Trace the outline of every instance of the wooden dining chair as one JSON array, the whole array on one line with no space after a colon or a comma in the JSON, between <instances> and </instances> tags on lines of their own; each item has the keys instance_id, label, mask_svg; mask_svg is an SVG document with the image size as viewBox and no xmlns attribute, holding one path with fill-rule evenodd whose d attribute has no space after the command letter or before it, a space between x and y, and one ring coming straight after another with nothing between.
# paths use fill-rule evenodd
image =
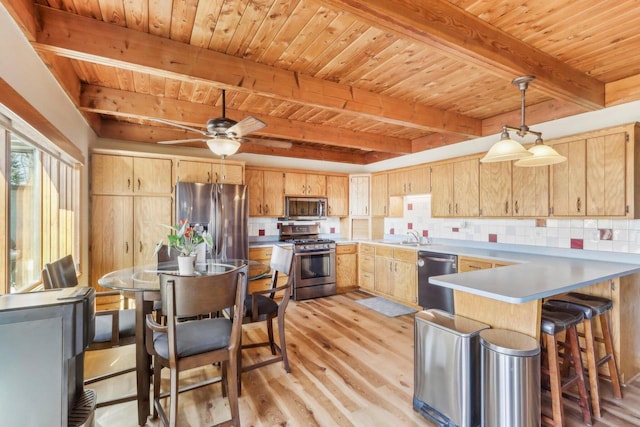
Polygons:
<instances>
[{"instance_id":1,"label":"wooden dining chair","mask_svg":"<svg viewBox=\"0 0 640 427\"><path fill-rule=\"evenodd\" d=\"M130 309L96 310L95 325L95 332L87 351L107 349L135 343L135 309ZM51 263L46 264L42 272L42 278L44 289L50 289L74 287L78 285L77 275L74 260L70 254ZM125 369L86 379L83 384L87 385L135 371L135 366ZM133 395L96 403L98 408L105 406L135 400L137 396ZM116 296L120 297L120 292L116 291L96 292L96 298Z\"/></svg>"},{"instance_id":2,"label":"wooden dining chair","mask_svg":"<svg viewBox=\"0 0 640 427\"><path fill-rule=\"evenodd\" d=\"M242 364L242 373L251 370L273 363L282 361L286 372L291 373L286 349L285 332L285 312L290 298L293 279L293 250L274 245L270 262L272 273L270 288L254 291L245 298L245 316L243 320L244 324L259 322L266 322L268 341L243 344L242 349L252 348L262 346L269 346L273 357L251 364ZM273 319L277 319L279 341L279 345L275 343L273 323ZM283 283L278 284L278 278L281 274L288 275L287 280Z\"/></svg>"},{"instance_id":3,"label":"wooden dining chair","mask_svg":"<svg viewBox=\"0 0 640 427\"><path fill-rule=\"evenodd\" d=\"M247 279L246 266L228 272L209 276L175 276L163 274L160 277L162 304L163 311L166 315L166 326L157 322L152 314L146 315L146 340L148 353L153 356L154 376L154 416L159 415L164 425L175 426L177 421L179 393L222 381L223 396L228 397L231 416L229 420L215 424L218 426L227 425L240 426L238 400L239 350L241 345L243 304L246 295ZM198 367L211 365L220 362L221 376L209 379L180 388L179 376L180 372ZM161 370L165 367L170 369L170 391L161 393ZM239 315L232 318L211 316L209 313L223 312L226 308ZM168 418L160 400L169 397L169 411Z\"/></svg>"}]
</instances>

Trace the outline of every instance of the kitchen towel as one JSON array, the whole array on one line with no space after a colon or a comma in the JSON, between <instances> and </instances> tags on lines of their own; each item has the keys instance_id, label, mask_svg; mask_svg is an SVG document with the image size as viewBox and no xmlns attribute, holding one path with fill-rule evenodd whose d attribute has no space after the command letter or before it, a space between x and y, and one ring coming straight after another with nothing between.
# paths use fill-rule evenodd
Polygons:
<instances>
[{"instance_id":1,"label":"kitchen towel","mask_svg":"<svg viewBox=\"0 0 640 427\"><path fill-rule=\"evenodd\" d=\"M370 298L357 300L356 302L364 306L382 314L388 317L395 317L416 312L417 310L389 300L382 297L374 297Z\"/></svg>"}]
</instances>

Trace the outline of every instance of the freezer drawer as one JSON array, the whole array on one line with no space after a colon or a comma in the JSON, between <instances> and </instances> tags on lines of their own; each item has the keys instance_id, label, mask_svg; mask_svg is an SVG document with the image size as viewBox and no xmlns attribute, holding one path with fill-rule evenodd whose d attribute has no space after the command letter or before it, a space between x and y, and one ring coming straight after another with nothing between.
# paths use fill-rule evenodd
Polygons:
<instances>
[{"instance_id":1,"label":"freezer drawer","mask_svg":"<svg viewBox=\"0 0 640 427\"><path fill-rule=\"evenodd\" d=\"M463 317L451 314L442 310L430 309L416 314L414 333L414 394L413 405L415 410L419 411L436 423L443 426L457 426L472 427L480 424L480 353L479 332L490 326Z\"/></svg>"}]
</instances>

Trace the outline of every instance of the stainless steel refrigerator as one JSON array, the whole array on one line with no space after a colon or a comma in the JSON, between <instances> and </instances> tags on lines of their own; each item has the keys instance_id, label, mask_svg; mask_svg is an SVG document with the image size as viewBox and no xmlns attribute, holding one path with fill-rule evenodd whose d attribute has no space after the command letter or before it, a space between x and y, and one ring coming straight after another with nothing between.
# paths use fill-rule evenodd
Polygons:
<instances>
[{"instance_id":1,"label":"stainless steel refrigerator","mask_svg":"<svg viewBox=\"0 0 640 427\"><path fill-rule=\"evenodd\" d=\"M246 185L178 182L176 186L176 222L187 220L196 229L209 231L213 239L213 247L208 250L208 256L214 259L224 260L231 259L248 259L249 255L248 228L248 189Z\"/></svg>"}]
</instances>

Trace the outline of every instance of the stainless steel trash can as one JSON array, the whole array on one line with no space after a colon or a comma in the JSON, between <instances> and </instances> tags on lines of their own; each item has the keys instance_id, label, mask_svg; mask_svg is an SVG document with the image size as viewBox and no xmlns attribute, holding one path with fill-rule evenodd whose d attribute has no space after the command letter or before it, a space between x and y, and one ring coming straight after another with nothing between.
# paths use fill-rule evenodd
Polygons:
<instances>
[{"instance_id":1,"label":"stainless steel trash can","mask_svg":"<svg viewBox=\"0 0 640 427\"><path fill-rule=\"evenodd\" d=\"M480 425L480 358L479 331L489 327L488 325L437 309L431 309L415 314L414 355L414 387L413 408L440 426L476 427Z\"/></svg>"},{"instance_id":2,"label":"stainless steel trash can","mask_svg":"<svg viewBox=\"0 0 640 427\"><path fill-rule=\"evenodd\" d=\"M488 329L480 332L481 356L481 386L482 426L491 427L539 427L541 422L540 359L540 346L534 338L517 332L500 329Z\"/></svg>"}]
</instances>

